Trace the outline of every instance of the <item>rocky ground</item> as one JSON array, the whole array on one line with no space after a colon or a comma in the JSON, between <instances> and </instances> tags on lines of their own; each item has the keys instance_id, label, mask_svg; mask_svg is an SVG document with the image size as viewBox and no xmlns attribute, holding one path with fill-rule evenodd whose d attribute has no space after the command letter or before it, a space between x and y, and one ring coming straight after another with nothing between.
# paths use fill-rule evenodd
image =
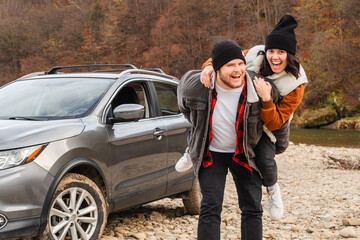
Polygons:
<instances>
[{"instance_id":1,"label":"rocky ground","mask_svg":"<svg viewBox=\"0 0 360 240\"><path fill-rule=\"evenodd\" d=\"M264 231L264 239L292 240L341 239L360 239L360 148L353 149L347 148L335 148L299 145L291 145L286 152L276 157L279 170L279 183L281 187L285 206L285 217L279 221L273 221L268 217L267 197L264 189L263 196L264 215L263 219ZM164 199L127 211L110 215L102 240L120 239L146 239L153 240L157 239L170 240L196 239L196 232L198 216L191 216L184 213L181 199ZM229 173L226 190L222 216L222 239L240 239L240 211L237 206L236 190Z\"/></svg>"}]
</instances>

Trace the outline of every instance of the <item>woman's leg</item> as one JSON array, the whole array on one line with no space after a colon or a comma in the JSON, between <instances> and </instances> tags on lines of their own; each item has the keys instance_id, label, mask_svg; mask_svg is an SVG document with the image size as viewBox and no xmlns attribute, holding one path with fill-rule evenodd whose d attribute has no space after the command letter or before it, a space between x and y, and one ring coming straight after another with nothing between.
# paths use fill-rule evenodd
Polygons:
<instances>
[{"instance_id":1,"label":"woman's leg","mask_svg":"<svg viewBox=\"0 0 360 240\"><path fill-rule=\"evenodd\" d=\"M276 220L280 219L283 215L284 208L282 200L280 187L277 183L277 165L275 159L275 149L276 151L275 145L264 132L255 149L254 147L255 156L256 154L255 161L261 173L263 178L262 183L267 189L268 195L268 200L269 212L270 218Z\"/></svg>"},{"instance_id":2,"label":"woman's leg","mask_svg":"<svg viewBox=\"0 0 360 240\"><path fill-rule=\"evenodd\" d=\"M277 181L277 165L275 159L275 145L266 134L267 133L263 133L263 134L257 145L254 149L255 155L256 155L255 160L256 164L260 171L262 175L263 179L263 185L266 187L273 186Z\"/></svg>"}]
</instances>

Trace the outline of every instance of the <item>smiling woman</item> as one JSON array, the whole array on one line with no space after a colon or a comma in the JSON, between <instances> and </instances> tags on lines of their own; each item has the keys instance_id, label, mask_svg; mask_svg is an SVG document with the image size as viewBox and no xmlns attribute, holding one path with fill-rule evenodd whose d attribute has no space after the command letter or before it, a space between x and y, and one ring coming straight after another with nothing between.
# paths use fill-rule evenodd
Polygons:
<instances>
[{"instance_id":1,"label":"smiling woman","mask_svg":"<svg viewBox=\"0 0 360 240\"><path fill-rule=\"evenodd\" d=\"M287 52L283 50L279 49L268 49L266 53L266 57L268 62L269 62L271 68L274 73L279 73L286 69L287 63Z\"/></svg>"}]
</instances>

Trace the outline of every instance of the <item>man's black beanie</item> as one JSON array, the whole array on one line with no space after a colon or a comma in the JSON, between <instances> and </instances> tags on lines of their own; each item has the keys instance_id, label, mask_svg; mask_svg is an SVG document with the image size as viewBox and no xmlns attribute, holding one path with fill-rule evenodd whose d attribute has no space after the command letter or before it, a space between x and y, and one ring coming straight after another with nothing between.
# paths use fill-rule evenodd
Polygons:
<instances>
[{"instance_id":1,"label":"man's black beanie","mask_svg":"<svg viewBox=\"0 0 360 240\"><path fill-rule=\"evenodd\" d=\"M242 50L238 44L232 40L221 40L215 44L212 50L212 62L214 70L215 72L228 62L234 59L240 59L246 62Z\"/></svg>"},{"instance_id":2,"label":"man's black beanie","mask_svg":"<svg viewBox=\"0 0 360 240\"><path fill-rule=\"evenodd\" d=\"M297 26L297 22L293 16L289 15L284 15L274 28L270 30L269 34L266 36L265 41L265 52L269 49L279 49L284 50L294 55L296 54L296 45L297 43L295 34L294 30Z\"/></svg>"}]
</instances>

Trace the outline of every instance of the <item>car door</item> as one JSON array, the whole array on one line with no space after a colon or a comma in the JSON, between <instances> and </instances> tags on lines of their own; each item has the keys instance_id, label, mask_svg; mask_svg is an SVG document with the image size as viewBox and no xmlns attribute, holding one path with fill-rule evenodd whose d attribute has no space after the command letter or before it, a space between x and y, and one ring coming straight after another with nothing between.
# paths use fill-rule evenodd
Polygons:
<instances>
[{"instance_id":1,"label":"car door","mask_svg":"<svg viewBox=\"0 0 360 240\"><path fill-rule=\"evenodd\" d=\"M109 142L111 146L112 158L110 169L112 178L112 196L115 210L121 209L160 198L165 194L166 188L167 162L167 148L164 125L161 119L157 118L153 109L154 99L150 99L150 90L146 81L133 81L121 87L121 88L111 102L111 108L114 109L117 105L131 103L142 104L145 108L145 113L143 118L137 121L123 122L116 123L107 127ZM133 93L128 93L130 88ZM136 96L134 98L134 91Z\"/></svg>"},{"instance_id":2,"label":"car door","mask_svg":"<svg viewBox=\"0 0 360 240\"><path fill-rule=\"evenodd\" d=\"M153 85L157 94L159 105L161 118L164 124L166 131L166 137L168 148L168 159L167 163L168 171L168 185L166 195L169 195L181 192L190 189L193 183L194 175L192 169L184 173L178 173L175 169L175 164L183 154L187 145L187 139L189 130L191 125L179 111L177 101L177 84L175 83L163 81L154 81Z\"/></svg>"}]
</instances>

